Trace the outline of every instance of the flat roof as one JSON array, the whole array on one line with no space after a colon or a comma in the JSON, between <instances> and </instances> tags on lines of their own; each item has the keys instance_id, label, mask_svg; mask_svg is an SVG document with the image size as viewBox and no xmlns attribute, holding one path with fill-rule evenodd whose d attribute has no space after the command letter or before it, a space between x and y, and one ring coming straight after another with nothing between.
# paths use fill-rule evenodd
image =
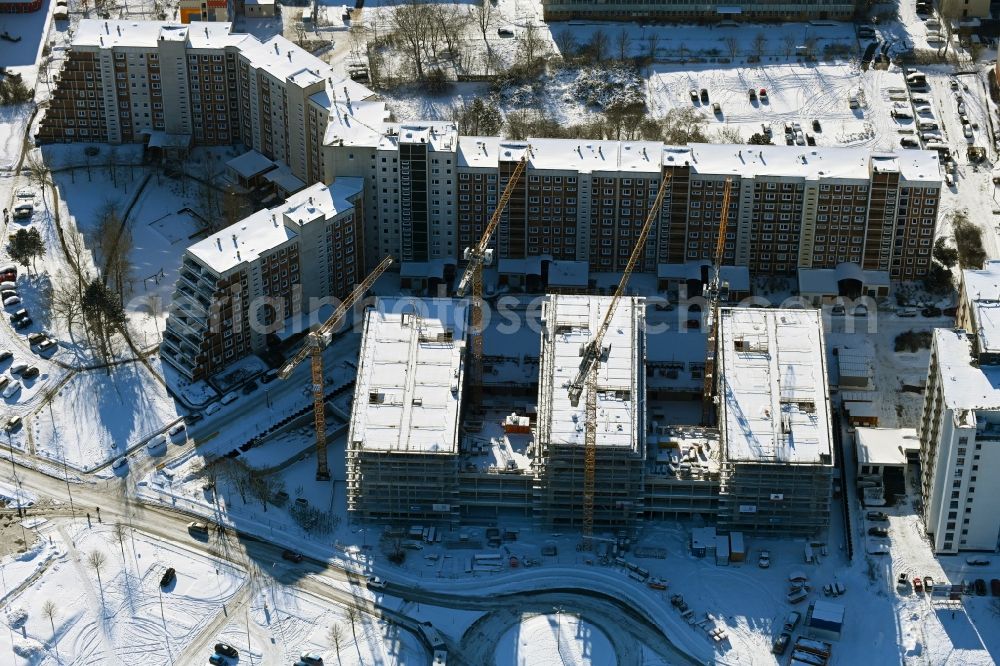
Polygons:
<instances>
[{"instance_id":1,"label":"flat roof","mask_svg":"<svg viewBox=\"0 0 1000 666\"><path fill-rule=\"evenodd\" d=\"M858 464L871 465L890 465L901 466L906 464L906 450L917 450L921 446L915 428L880 428L858 427L855 434L857 458Z\"/></svg>"},{"instance_id":2,"label":"flat roof","mask_svg":"<svg viewBox=\"0 0 1000 666\"><path fill-rule=\"evenodd\" d=\"M261 210L190 246L186 252L218 274L222 275L244 263L253 262L261 255L296 237L302 225L320 218L329 219L353 207L353 203L348 199L362 192L363 179L341 177L329 186L318 183L289 197L287 201L275 207Z\"/></svg>"},{"instance_id":3,"label":"flat roof","mask_svg":"<svg viewBox=\"0 0 1000 666\"><path fill-rule=\"evenodd\" d=\"M941 385L946 408L957 410L1000 410L1000 365L973 365L974 358L971 337L966 331L934 328L934 339L940 371Z\"/></svg>"},{"instance_id":4,"label":"flat roof","mask_svg":"<svg viewBox=\"0 0 1000 666\"><path fill-rule=\"evenodd\" d=\"M721 403L720 428L724 433L724 457L731 461L795 463L800 464L832 464L832 452L825 356L821 319L818 310L743 308L723 308L720 315L719 374Z\"/></svg>"},{"instance_id":5,"label":"flat roof","mask_svg":"<svg viewBox=\"0 0 1000 666\"><path fill-rule=\"evenodd\" d=\"M889 271L863 270L855 264L846 263L833 268L824 269L808 268L798 268L798 280L799 292L803 294L820 294L836 296L840 293L838 284L841 279L854 279L860 281L867 287L890 287L890 276Z\"/></svg>"},{"instance_id":6,"label":"flat roof","mask_svg":"<svg viewBox=\"0 0 1000 666\"><path fill-rule=\"evenodd\" d=\"M586 386L577 406L571 405L568 388L580 368L580 348L596 334L612 298L605 296L565 295L550 295L544 305L546 322L543 332L541 372L552 372L552 379L540 379L540 394L546 386L551 387L551 395L539 395L539 420L548 423L548 445L583 445L585 441L585 426L587 391ZM644 404L644 396L635 395L644 383L638 375L645 372L643 363L638 356L643 347L642 331L637 328L644 315L645 304L642 298L629 297L620 299L604 341L605 347L611 347L607 357L598 367L597 402L597 447L638 448L645 433L637 433L637 427L641 420L636 415L637 404Z\"/></svg>"},{"instance_id":7,"label":"flat roof","mask_svg":"<svg viewBox=\"0 0 1000 666\"><path fill-rule=\"evenodd\" d=\"M300 191L306 183L293 174L289 166L281 160L274 163L278 167L262 175L265 180L272 183L287 193L294 193Z\"/></svg>"},{"instance_id":8,"label":"flat roof","mask_svg":"<svg viewBox=\"0 0 1000 666\"><path fill-rule=\"evenodd\" d=\"M898 172L905 180L940 186L939 158L935 151L919 150L907 150L896 153L884 153L874 152L867 148L775 145L750 147L737 144L691 144L674 150L664 150L664 165L678 165L688 161L694 173L716 176L733 175L751 177L797 177L805 180L832 179L852 180L860 182L869 180L869 170Z\"/></svg>"},{"instance_id":9,"label":"flat roof","mask_svg":"<svg viewBox=\"0 0 1000 666\"><path fill-rule=\"evenodd\" d=\"M379 299L375 307L366 313L364 334L359 357L356 389L352 412L350 441L359 444L363 450L431 454L458 454L459 411L464 373L464 339L456 334L455 317L467 311L460 300L448 299L427 299L418 304L411 299ZM464 324L456 329L464 331Z\"/></svg>"},{"instance_id":10,"label":"flat roof","mask_svg":"<svg viewBox=\"0 0 1000 666\"><path fill-rule=\"evenodd\" d=\"M275 167L275 163L256 150L249 150L241 155L228 161L225 165L234 171L240 176L244 178L251 178L271 169Z\"/></svg>"},{"instance_id":11,"label":"flat roof","mask_svg":"<svg viewBox=\"0 0 1000 666\"><path fill-rule=\"evenodd\" d=\"M981 270L963 270L964 296L972 311L979 352L1000 353L1000 260L992 259L985 262Z\"/></svg>"},{"instance_id":12,"label":"flat roof","mask_svg":"<svg viewBox=\"0 0 1000 666\"><path fill-rule=\"evenodd\" d=\"M173 22L124 20L81 19L71 42L74 48L87 46L103 48L130 47L155 47L159 41L183 41L193 48L222 49L227 46L236 46L248 40L257 42L256 38L243 34L233 34L231 22L206 21L188 25Z\"/></svg>"},{"instance_id":13,"label":"flat roof","mask_svg":"<svg viewBox=\"0 0 1000 666\"><path fill-rule=\"evenodd\" d=\"M324 92L321 100L316 97L322 93L317 93L310 98L330 110L328 122L324 136L324 145L339 145L377 147L381 141L389 115L385 102L375 100L353 101L349 103L338 101L330 102Z\"/></svg>"},{"instance_id":14,"label":"flat roof","mask_svg":"<svg viewBox=\"0 0 1000 666\"><path fill-rule=\"evenodd\" d=\"M683 263L661 263L657 265L657 279L700 280L702 267L708 267L710 279L713 274L712 262L705 260L701 261L691 261ZM728 282L731 290L740 291L750 291L750 276L748 267L742 266L722 265L720 269L720 279L724 282Z\"/></svg>"}]
</instances>

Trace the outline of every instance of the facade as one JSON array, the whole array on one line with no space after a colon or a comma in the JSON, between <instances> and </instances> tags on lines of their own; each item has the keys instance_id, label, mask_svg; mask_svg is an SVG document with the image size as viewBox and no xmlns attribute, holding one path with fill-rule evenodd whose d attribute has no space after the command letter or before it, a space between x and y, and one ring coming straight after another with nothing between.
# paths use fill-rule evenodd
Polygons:
<instances>
[{"instance_id":1,"label":"facade","mask_svg":"<svg viewBox=\"0 0 1000 666\"><path fill-rule=\"evenodd\" d=\"M832 486L833 452L826 357L821 320L817 310L796 310L726 308L721 310L718 358L719 427L722 450L718 527L761 534L811 536L819 533L829 525Z\"/></svg>"},{"instance_id":2,"label":"facade","mask_svg":"<svg viewBox=\"0 0 1000 666\"><path fill-rule=\"evenodd\" d=\"M36 137L41 143L83 141L157 144L164 136L198 145L226 145L240 143L286 165L294 176L307 183L323 181L322 143L331 110L337 101L348 102L372 96L370 90L348 79L335 77L327 64L278 35L263 43L253 36L232 33L230 23L206 21L193 25L158 22L107 21L87 19L80 22L48 109Z\"/></svg>"},{"instance_id":3,"label":"facade","mask_svg":"<svg viewBox=\"0 0 1000 666\"><path fill-rule=\"evenodd\" d=\"M543 306L541 351L534 467L536 480L535 516L540 525L580 527L583 521L583 498L587 387L576 406L571 403L567 387L579 370L580 348L596 334L612 298L569 295L550 295ZM624 298L618 305L605 338L609 351L597 370L596 478L594 493L594 525L628 530L643 515L644 499L643 478L646 450L645 377L644 301L639 298Z\"/></svg>"},{"instance_id":4,"label":"facade","mask_svg":"<svg viewBox=\"0 0 1000 666\"><path fill-rule=\"evenodd\" d=\"M863 275L888 276L895 280L919 279L929 270L941 186L938 158L931 150L882 153L850 148L753 147L702 144L674 147L653 142L601 141L532 138L524 141L458 136L452 124L381 125L378 108L365 118L327 128L326 179L340 174L363 177L373 189L368 224L379 233L370 239L369 257L391 253L401 261L461 260L463 250L477 242L515 165L525 155L528 165L503 214L494 241L499 260L544 257L554 261L585 261L593 273L622 271L663 176L671 179L638 271L652 273L661 265L713 260L725 181L732 180L724 264L745 267L754 275L796 276L802 271L829 270L853 266ZM430 154L430 184L413 168L415 150L399 137L419 134L423 140L415 154ZM401 229L427 224L428 245L412 243Z\"/></svg>"},{"instance_id":5,"label":"facade","mask_svg":"<svg viewBox=\"0 0 1000 666\"><path fill-rule=\"evenodd\" d=\"M990 481L994 470L1000 469L1000 379L1000 330L997 317L1000 307L1000 261L987 261L983 270L963 270L956 325L961 327L953 331L935 329L922 416L918 427L925 528L937 553L955 553L962 550L996 550L1000 544L1000 493ZM984 482L977 483L982 473Z\"/></svg>"},{"instance_id":6,"label":"facade","mask_svg":"<svg viewBox=\"0 0 1000 666\"><path fill-rule=\"evenodd\" d=\"M266 350L268 333L279 331L288 317L308 314L335 298L342 298L365 276L361 252L363 240L362 182L344 177L329 187L318 183L290 197L286 202L272 209L264 209L186 249L161 347L161 356L189 380L204 379L245 356Z\"/></svg>"},{"instance_id":7,"label":"facade","mask_svg":"<svg viewBox=\"0 0 1000 666\"><path fill-rule=\"evenodd\" d=\"M465 322L459 319L466 311L457 300L441 299L414 302L404 299L381 299L366 315L347 445L347 478L348 510L372 520L457 523L460 508L458 500L459 428L465 372Z\"/></svg>"},{"instance_id":8,"label":"facade","mask_svg":"<svg viewBox=\"0 0 1000 666\"><path fill-rule=\"evenodd\" d=\"M179 0L178 10L181 23L185 24L201 21L216 21L221 22L232 21L234 17L232 0Z\"/></svg>"},{"instance_id":9,"label":"facade","mask_svg":"<svg viewBox=\"0 0 1000 666\"><path fill-rule=\"evenodd\" d=\"M721 2L723 1L666 3L639 0L614 4L609 4L592 0L542 0L543 18L547 21L556 21L580 19L594 20L649 21L675 21L679 22L731 20L761 22L788 22L817 20L849 20L855 15L856 7L854 3L841 0L801 3Z\"/></svg>"},{"instance_id":10,"label":"facade","mask_svg":"<svg viewBox=\"0 0 1000 666\"><path fill-rule=\"evenodd\" d=\"M37 11L42 8L43 0L0 0L0 13L29 13Z\"/></svg>"}]
</instances>

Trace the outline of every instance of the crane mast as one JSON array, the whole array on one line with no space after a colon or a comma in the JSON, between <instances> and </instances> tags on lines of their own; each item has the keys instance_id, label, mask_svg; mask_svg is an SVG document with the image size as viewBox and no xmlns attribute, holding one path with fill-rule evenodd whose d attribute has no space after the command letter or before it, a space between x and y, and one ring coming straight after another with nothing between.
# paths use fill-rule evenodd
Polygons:
<instances>
[{"instance_id":1,"label":"crane mast","mask_svg":"<svg viewBox=\"0 0 1000 666\"><path fill-rule=\"evenodd\" d=\"M583 547L589 550L592 546L595 494L597 418L597 369L603 355L603 340L612 320L615 311L637 262L644 252L649 232L661 206L671 174L665 174L618 285L595 337L585 346L579 372L569 387L570 400L574 407L578 405L581 394L586 386L583 509L583 521L582 525Z\"/></svg>"},{"instance_id":2,"label":"crane mast","mask_svg":"<svg viewBox=\"0 0 1000 666\"><path fill-rule=\"evenodd\" d=\"M525 171L532 146L528 145L524 153L512 172L479 242L473 247L465 249L464 256L468 263L458 285L456 293L459 298L464 297L471 284L472 290L471 324L472 360L470 373L474 401L477 402L482 383L482 367L483 347L482 330L483 276L483 267L492 263L493 251L489 246L498 224L518 182Z\"/></svg>"},{"instance_id":3,"label":"crane mast","mask_svg":"<svg viewBox=\"0 0 1000 666\"><path fill-rule=\"evenodd\" d=\"M310 332L306 342L293 358L287 361L278 371L278 377L283 380L288 378L296 367L309 356L311 360L311 386L313 398L314 420L316 435L317 467L316 478L322 482L330 479L326 444L324 376L322 353L330 341L331 333L349 311L364 295L393 262L393 257L387 256L341 303L331 316L314 331Z\"/></svg>"},{"instance_id":4,"label":"crane mast","mask_svg":"<svg viewBox=\"0 0 1000 666\"><path fill-rule=\"evenodd\" d=\"M719 309L722 296L723 286L720 279L721 266L724 258L725 242L728 223L729 205L732 183L732 178L726 178L724 186L722 204L711 282L708 286L708 306L707 311L709 315L705 369L704 374L702 423L707 426L711 425L714 390L714 382L717 348L717 342L719 323Z\"/></svg>"}]
</instances>

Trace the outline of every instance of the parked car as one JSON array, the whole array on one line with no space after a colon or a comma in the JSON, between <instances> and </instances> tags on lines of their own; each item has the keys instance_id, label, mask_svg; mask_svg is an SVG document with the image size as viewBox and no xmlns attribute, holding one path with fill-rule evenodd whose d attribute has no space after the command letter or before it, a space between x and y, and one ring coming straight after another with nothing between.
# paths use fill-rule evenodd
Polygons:
<instances>
[{"instance_id":1,"label":"parked car","mask_svg":"<svg viewBox=\"0 0 1000 666\"><path fill-rule=\"evenodd\" d=\"M205 415L210 415L214 414L219 411L221 407L220 403L214 403L210 405L205 410Z\"/></svg>"},{"instance_id":2,"label":"parked car","mask_svg":"<svg viewBox=\"0 0 1000 666\"><path fill-rule=\"evenodd\" d=\"M309 502L306 498L298 497L295 501L296 505L304 508L309 506Z\"/></svg>"},{"instance_id":3,"label":"parked car","mask_svg":"<svg viewBox=\"0 0 1000 666\"><path fill-rule=\"evenodd\" d=\"M47 339L38 345L38 353L43 354L53 350L57 346L57 342L52 339Z\"/></svg>"},{"instance_id":4,"label":"parked car","mask_svg":"<svg viewBox=\"0 0 1000 666\"><path fill-rule=\"evenodd\" d=\"M27 336L28 345L34 346L39 344L48 338L44 333L33 333Z\"/></svg>"},{"instance_id":5,"label":"parked car","mask_svg":"<svg viewBox=\"0 0 1000 666\"><path fill-rule=\"evenodd\" d=\"M19 375L30 367L28 364L22 362L11 365L10 370L11 375Z\"/></svg>"},{"instance_id":6,"label":"parked car","mask_svg":"<svg viewBox=\"0 0 1000 666\"><path fill-rule=\"evenodd\" d=\"M127 464L127 457L120 457L113 461L112 465L112 469L117 470L123 467Z\"/></svg>"},{"instance_id":7,"label":"parked car","mask_svg":"<svg viewBox=\"0 0 1000 666\"><path fill-rule=\"evenodd\" d=\"M514 37L514 31L508 28L499 28L497 31L498 36L503 37Z\"/></svg>"},{"instance_id":8,"label":"parked car","mask_svg":"<svg viewBox=\"0 0 1000 666\"><path fill-rule=\"evenodd\" d=\"M707 104L709 101L709 94L707 88L701 88L700 93L700 99L703 104Z\"/></svg>"},{"instance_id":9,"label":"parked car","mask_svg":"<svg viewBox=\"0 0 1000 666\"><path fill-rule=\"evenodd\" d=\"M878 511L868 511L866 515L867 519L873 521L888 521L888 516L886 513Z\"/></svg>"},{"instance_id":10,"label":"parked car","mask_svg":"<svg viewBox=\"0 0 1000 666\"><path fill-rule=\"evenodd\" d=\"M812 124L812 125L814 132L821 132L822 130L820 121L817 119L813 119Z\"/></svg>"},{"instance_id":11,"label":"parked car","mask_svg":"<svg viewBox=\"0 0 1000 666\"><path fill-rule=\"evenodd\" d=\"M238 394L234 392L231 392L224 395L220 402L224 405L228 405L238 399Z\"/></svg>"},{"instance_id":12,"label":"parked car","mask_svg":"<svg viewBox=\"0 0 1000 666\"><path fill-rule=\"evenodd\" d=\"M765 88L761 88L759 91L758 95L762 103L763 102L767 102L768 100L768 96L767 92Z\"/></svg>"},{"instance_id":13,"label":"parked car","mask_svg":"<svg viewBox=\"0 0 1000 666\"><path fill-rule=\"evenodd\" d=\"M772 645L772 653L776 655L783 655L787 649L791 639L791 635L787 633L781 633L774 641Z\"/></svg>"},{"instance_id":14,"label":"parked car","mask_svg":"<svg viewBox=\"0 0 1000 666\"><path fill-rule=\"evenodd\" d=\"M5 290L0 290L0 300L6 300L6 299L18 296L17 291L12 289Z\"/></svg>"},{"instance_id":15,"label":"parked car","mask_svg":"<svg viewBox=\"0 0 1000 666\"><path fill-rule=\"evenodd\" d=\"M801 614L797 611L792 611L787 615L783 626L783 630L790 633L794 630L798 623L801 618Z\"/></svg>"},{"instance_id":16,"label":"parked car","mask_svg":"<svg viewBox=\"0 0 1000 666\"><path fill-rule=\"evenodd\" d=\"M260 379L261 384L267 384L273 381L278 378L279 371L276 369L272 369L263 374Z\"/></svg>"},{"instance_id":17,"label":"parked car","mask_svg":"<svg viewBox=\"0 0 1000 666\"><path fill-rule=\"evenodd\" d=\"M929 593L933 590L934 583L932 576L925 576L923 580L924 586L925 591Z\"/></svg>"},{"instance_id":18,"label":"parked car","mask_svg":"<svg viewBox=\"0 0 1000 666\"><path fill-rule=\"evenodd\" d=\"M216 653L217 653L230 658L234 658L238 657L239 653L235 648L228 644L224 643L218 643L214 646Z\"/></svg>"},{"instance_id":19,"label":"parked car","mask_svg":"<svg viewBox=\"0 0 1000 666\"><path fill-rule=\"evenodd\" d=\"M689 90L689 93L692 103L697 104L699 100L698 90L692 88L692 89Z\"/></svg>"},{"instance_id":20,"label":"parked car","mask_svg":"<svg viewBox=\"0 0 1000 666\"><path fill-rule=\"evenodd\" d=\"M922 581L920 577L914 577L912 580L913 587L915 593L919 594L923 593L923 586Z\"/></svg>"},{"instance_id":21,"label":"parked car","mask_svg":"<svg viewBox=\"0 0 1000 666\"><path fill-rule=\"evenodd\" d=\"M916 317L917 313L916 308L907 307L899 308L896 313L898 317L907 318Z\"/></svg>"},{"instance_id":22,"label":"parked car","mask_svg":"<svg viewBox=\"0 0 1000 666\"><path fill-rule=\"evenodd\" d=\"M8 376L4 375L0 375L0 392L7 387L11 380Z\"/></svg>"},{"instance_id":23,"label":"parked car","mask_svg":"<svg viewBox=\"0 0 1000 666\"><path fill-rule=\"evenodd\" d=\"M770 554L768 550L763 550L759 552L758 562L758 566L765 569L770 567Z\"/></svg>"},{"instance_id":24,"label":"parked car","mask_svg":"<svg viewBox=\"0 0 1000 666\"><path fill-rule=\"evenodd\" d=\"M14 431L20 428L22 424L22 420L20 416L12 416L7 422L4 427L5 431L10 432Z\"/></svg>"},{"instance_id":25,"label":"parked car","mask_svg":"<svg viewBox=\"0 0 1000 666\"><path fill-rule=\"evenodd\" d=\"M878 527L872 527L867 530L868 535L883 538L888 537L888 530L884 528Z\"/></svg>"},{"instance_id":26,"label":"parked car","mask_svg":"<svg viewBox=\"0 0 1000 666\"><path fill-rule=\"evenodd\" d=\"M220 655L216 654L212 654L208 659L208 663L212 666L226 666L225 658Z\"/></svg>"},{"instance_id":27,"label":"parked car","mask_svg":"<svg viewBox=\"0 0 1000 666\"><path fill-rule=\"evenodd\" d=\"M720 116L722 115L722 111L720 103L716 102L714 103L713 104L713 113L716 115Z\"/></svg>"},{"instance_id":28,"label":"parked car","mask_svg":"<svg viewBox=\"0 0 1000 666\"><path fill-rule=\"evenodd\" d=\"M900 145L904 148L911 149L915 149L919 148L919 142L915 139L908 137L902 137L900 140Z\"/></svg>"},{"instance_id":29,"label":"parked car","mask_svg":"<svg viewBox=\"0 0 1000 666\"><path fill-rule=\"evenodd\" d=\"M377 589L382 589L386 587L386 581L376 576L370 576L367 580L367 587Z\"/></svg>"},{"instance_id":30,"label":"parked car","mask_svg":"<svg viewBox=\"0 0 1000 666\"><path fill-rule=\"evenodd\" d=\"M931 318L938 317L942 315L942 310L935 306L927 306L921 310L921 315L924 317Z\"/></svg>"},{"instance_id":31,"label":"parked car","mask_svg":"<svg viewBox=\"0 0 1000 666\"><path fill-rule=\"evenodd\" d=\"M323 666L324 661L322 657L316 653L310 652L302 652L300 656L300 662L313 666Z\"/></svg>"},{"instance_id":32,"label":"parked car","mask_svg":"<svg viewBox=\"0 0 1000 666\"><path fill-rule=\"evenodd\" d=\"M976 596L986 596L987 592L987 588L986 581L981 578L975 580L974 584Z\"/></svg>"},{"instance_id":33,"label":"parked car","mask_svg":"<svg viewBox=\"0 0 1000 666\"><path fill-rule=\"evenodd\" d=\"M963 128L963 135L966 139L970 139L974 138L972 127L969 125L965 125Z\"/></svg>"},{"instance_id":34,"label":"parked car","mask_svg":"<svg viewBox=\"0 0 1000 666\"><path fill-rule=\"evenodd\" d=\"M302 554L291 550L286 549L282 553L282 558L288 561L297 563L302 562L304 558Z\"/></svg>"},{"instance_id":35,"label":"parked car","mask_svg":"<svg viewBox=\"0 0 1000 666\"><path fill-rule=\"evenodd\" d=\"M897 586L904 587L909 586L909 581L908 576L906 572L899 572L897 579Z\"/></svg>"},{"instance_id":36,"label":"parked car","mask_svg":"<svg viewBox=\"0 0 1000 666\"><path fill-rule=\"evenodd\" d=\"M162 434L158 434L152 438L148 441L146 447L149 452L157 451L161 446L165 446L167 441L166 436Z\"/></svg>"},{"instance_id":37,"label":"parked car","mask_svg":"<svg viewBox=\"0 0 1000 666\"><path fill-rule=\"evenodd\" d=\"M1000 597L1000 579L995 578L990 580L990 587L992 596L996 597Z\"/></svg>"},{"instance_id":38,"label":"parked car","mask_svg":"<svg viewBox=\"0 0 1000 666\"><path fill-rule=\"evenodd\" d=\"M40 373L39 368L35 366L31 366L21 374L22 379L34 379L38 377Z\"/></svg>"},{"instance_id":39,"label":"parked car","mask_svg":"<svg viewBox=\"0 0 1000 666\"><path fill-rule=\"evenodd\" d=\"M751 103L757 101L757 93L755 88L750 88L748 92L749 99Z\"/></svg>"},{"instance_id":40,"label":"parked car","mask_svg":"<svg viewBox=\"0 0 1000 666\"><path fill-rule=\"evenodd\" d=\"M9 350L4 349L0 351L0 362L13 358L13 353Z\"/></svg>"},{"instance_id":41,"label":"parked car","mask_svg":"<svg viewBox=\"0 0 1000 666\"><path fill-rule=\"evenodd\" d=\"M966 558L966 564L974 566L989 566L990 563L990 559L985 557L979 556L971 556Z\"/></svg>"},{"instance_id":42,"label":"parked car","mask_svg":"<svg viewBox=\"0 0 1000 666\"><path fill-rule=\"evenodd\" d=\"M175 437L184 431L186 425L182 422L180 422L171 427L168 432L171 437Z\"/></svg>"},{"instance_id":43,"label":"parked car","mask_svg":"<svg viewBox=\"0 0 1000 666\"><path fill-rule=\"evenodd\" d=\"M16 330L21 330L31 325L33 321L30 317L26 316L19 319L13 323Z\"/></svg>"},{"instance_id":44,"label":"parked car","mask_svg":"<svg viewBox=\"0 0 1000 666\"><path fill-rule=\"evenodd\" d=\"M857 305L852 312L852 316L857 317L864 317L868 315L868 311L867 306L863 305Z\"/></svg>"},{"instance_id":45,"label":"parked car","mask_svg":"<svg viewBox=\"0 0 1000 666\"><path fill-rule=\"evenodd\" d=\"M21 298L18 296L11 296L2 300L5 307L11 307L22 304Z\"/></svg>"},{"instance_id":46,"label":"parked car","mask_svg":"<svg viewBox=\"0 0 1000 666\"><path fill-rule=\"evenodd\" d=\"M842 316L846 314L846 309L844 305L836 304L831 309L831 315L836 316Z\"/></svg>"},{"instance_id":47,"label":"parked car","mask_svg":"<svg viewBox=\"0 0 1000 666\"><path fill-rule=\"evenodd\" d=\"M171 568L167 568L160 580L160 588L165 587L173 583L176 579L176 574L174 568L170 567Z\"/></svg>"},{"instance_id":48,"label":"parked car","mask_svg":"<svg viewBox=\"0 0 1000 666\"><path fill-rule=\"evenodd\" d=\"M208 527L207 524L200 522L193 521L188 523L187 528L189 532L207 535L208 531Z\"/></svg>"}]
</instances>

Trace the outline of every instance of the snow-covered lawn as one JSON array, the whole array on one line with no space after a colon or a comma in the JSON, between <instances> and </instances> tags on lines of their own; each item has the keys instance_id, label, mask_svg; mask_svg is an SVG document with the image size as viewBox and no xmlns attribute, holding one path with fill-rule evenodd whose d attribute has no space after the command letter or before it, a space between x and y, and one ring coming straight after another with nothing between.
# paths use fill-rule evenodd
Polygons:
<instances>
[{"instance_id":1,"label":"snow-covered lawn","mask_svg":"<svg viewBox=\"0 0 1000 666\"><path fill-rule=\"evenodd\" d=\"M537 666L560 665L568 663L601 665L615 663L616 659L610 643L602 631L570 613L528 617L518 626L512 628L501 638L496 650L496 664L515 666Z\"/></svg>"},{"instance_id":2,"label":"snow-covered lawn","mask_svg":"<svg viewBox=\"0 0 1000 666\"><path fill-rule=\"evenodd\" d=\"M73 544L62 543L66 550L41 575L9 603L5 621L11 631L0 631L0 651L6 663L18 666L37 663L112 664L136 663L163 665L171 663L209 621L222 611L222 606L236 595L245 581L242 572L232 566L195 553L174 544L149 537L138 531L126 538L124 563L121 547L110 526L98 526L92 529L71 525L54 534L57 539L72 535ZM177 581L160 590L159 583L165 568L176 567ZM99 577L87 560L94 551L104 555ZM57 605L51 624L41 609L49 599ZM56 659L57 649L62 659Z\"/></svg>"},{"instance_id":3,"label":"snow-covered lawn","mask_svg":"<svg viewBox=\"0 0 1000 666\"><path fill-rule=\"evenodd\" d=\"M0 598L0 602L7 603L7 599L14 591L47 565L53 558L64 554L61 542L54 541L50 543L47 539L39 539L25 552L8 555L0 563L0 571L2 571L3 594Z\"/></svg>"},{"instance_id":4,"label":"snow-covered lawn","mask_svg":"<svg viewBox=\"0 0 1000 666\"><path fill-rule=\"evenodd\" d=\"M127 363L115 367L109 376L103 369L78 373L60 388L49 409L42 409L32 420L35 451L38 455L60 462L82 470L92 470L114 459L142 440L163 429L178 418L178 406L141 363Z\"/></svg>"},{"instance_id":5,"label":"snow-covered lawn","mask_svg":"<svg viewBox=\"0 0 1000 666\"><path fill-rule=\"evenodd\" d=\"M427 663L426 651L413 635L363 613L353 629L343 608L320 600L306 593L284 586L270 585L253 597L249 617L236 617L222 630L221 639L237 647L244 654L247 650L249 629L251 655L254 663L275 664L292 664L302 652L314 652L324 658L326 664L338 664L342 666L366 666L374 663L389 666L407 666ZM339 653L331 640L330 629L336 625L341 629L341 644Z\"/></svg>"}]
</instances>

